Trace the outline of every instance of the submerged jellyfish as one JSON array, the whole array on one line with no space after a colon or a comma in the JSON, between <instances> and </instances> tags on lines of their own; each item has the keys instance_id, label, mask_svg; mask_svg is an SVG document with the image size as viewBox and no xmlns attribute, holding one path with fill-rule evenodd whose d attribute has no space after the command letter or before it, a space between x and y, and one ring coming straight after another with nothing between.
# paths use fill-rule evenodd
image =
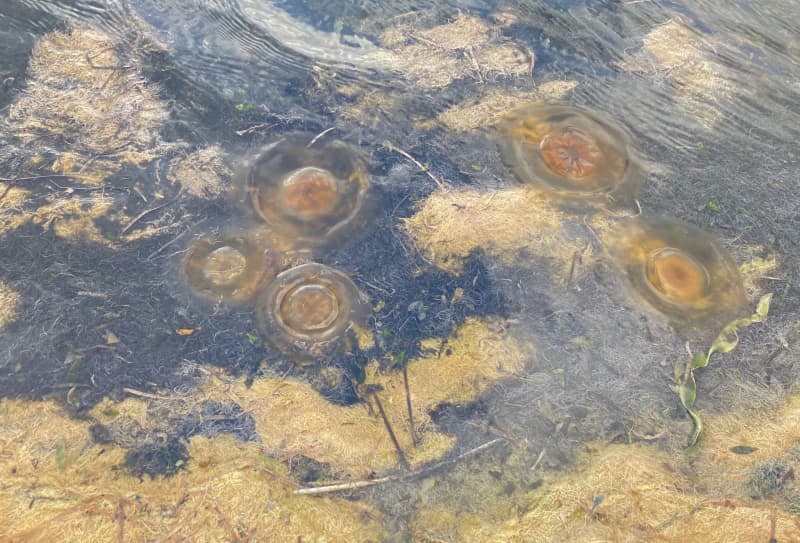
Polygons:
<instances>
[{"instance_id":1,"label":"submerged jellyfish","mask_svg":"<svg viewBox=\"0 0 800 543\"><path fill-rule=\"evenodd\" d=\"M621 202L634 196L641 183L643 174L638 154L626 130L602 114L571 106L553 105L533 105L517 110L499 123L499 146L505 161L512 169L521 182L535 185L559 196L575 199L595 199L608 198Z\"/></svg>"},{"instance_id":2,"label":"submerged jellyfish","mask_svg":"<svg viewBox=\"0 0 800 543\"><path fill-rule=\"evenodd\" d=\"M305 138L301 141L282 141L269 147L250 164L246 175L246 186L253 209L260 217L277 231L307 242L323 242L354 222L362 211L369 183L364 168L351 148L340 142L336 141L323 145L308 147Z\"/></svg>"},{"instance_id":3,"label":"submerged jellyfish","mask_svg":"<svg viewBox=\"0 0 800 543\"><path fill-rule=\"evenodd\" d=\"M182 276L194 294L207 300L235 305L244 304L252 300L260 289L276 275L278 266L274 252L255 240L241 233L208 234L195 242L188 250L181 263Z\"/></svg>"},{"instance_id":4,"label":"submerged jellyfish","mask_svg":"<svg viewBox=\"0 0 800 543\"><path fill-rule=\"evenodd\" d=\"M365 299L353 282L343 273L318 263L308 263L287 270L279 274L258 299L256 307L256 316L260 332L268 343L290 354L304 358L315 358L332 354L351 325L358 320L365 306Z\"/></svg>"},{"instance_id":5,"label":"submerged jellyfish","mask_svg":"<svg viewBox=\"0 0 800 543\"><path fill-rule=\"evenodd\" d=\"M724 321L743 307L746 301L743 284L738 269L730 256L706 233L688 224L669 218L638 218L624 221L616 226L611 232L609 245L612 255L625 274L635 291L652 307L669 318L675 323L700 324L706 321Z\"/></svg>"}]
</instances>

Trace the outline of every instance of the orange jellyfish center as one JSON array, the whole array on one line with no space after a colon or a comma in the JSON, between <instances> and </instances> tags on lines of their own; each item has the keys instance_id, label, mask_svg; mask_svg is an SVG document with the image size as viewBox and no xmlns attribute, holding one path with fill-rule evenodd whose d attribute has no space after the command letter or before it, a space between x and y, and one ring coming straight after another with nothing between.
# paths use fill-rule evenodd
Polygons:
<instances>
[{"instance_id":1,"label":"orange jellyfish center","mask_svg":"<svg viewBox=\"0 0 800 543\"><path fill-rule=\"evenodd\" d=\"M240 276L244 273L246 266L246 258L241 252L234 248L229 246L223 246L211 252L208 256L202 269L203 275L209 282L216 286L222 287L229 286L235 283Z\"/></svg>"},{"instance_id":2,"label":"orange jellyfish center","mask_svg":"<svg viewBox=\"0 0 800 543\"><path fill-rule=\"evenodd\" d=\"M321 216L330 212L335 205L338 194L336 180L329 171L312 167L304 167L290 174L284 181L281 190L281 198L285 206L290 213L301 218L312 218Z\"/></svg>"},{"instance_id":3,"label":"orange jellyfish center","mask_svg":"<svg viewBox=\"0 0 800 543\"><path fill-rule=\"evenodd\" d=\"M301 332L312 332L324 330L332 325L339 315L339 303L335 294L331 289L324 285L316 284L304 284L293 289L284 296L279 311L283 320L291 329Z\"/></svg>"},{"instance_id":4,"label":"orange jellyfish center","mask_svg":"<svg viewBox=\"0 0 800 543\"><path fill-rule=\"evenodd\" d=\"M709 277L706 268L688 255L676 249L664 248L651 253L647 263L647 279L654 288L667 299L683 304L690 304L695 303L703 297L709 285Z\"/></svg>"},{"instance_id":5,"label":"orange jellyfish center","mask_svg":"<svg viewBox=\"0 0 800 543\"><path fill-rule=\"evenodd\" d=\"M560 176L574 180L580 180L592 174L598 166L601 156L600 150L595 142L584 134L574 129L566 129L560 132L548 134L541 140L539 152L543 161L552 172Z\"/></svg>"}]
</instances>

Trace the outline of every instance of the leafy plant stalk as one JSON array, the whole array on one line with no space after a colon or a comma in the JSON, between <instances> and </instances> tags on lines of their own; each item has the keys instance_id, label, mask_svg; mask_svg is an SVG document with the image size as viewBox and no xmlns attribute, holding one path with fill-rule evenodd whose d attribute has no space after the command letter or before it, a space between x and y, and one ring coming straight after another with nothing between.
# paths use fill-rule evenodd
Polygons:
<instances>
[{"instance_id":1,"label":"leafy plant stalk","mask_svg":"<svg viewBox=\"0 0 800 543\"><path fill-rule=\"evenodd\" d=\"M689 442L690 447L697 443L703 431L702 421L694 406L697 394L697 388L694 370L707 367L711 357L715 353L727 353L735 349L739 341L739 330L752 324L762 322L766 319L772 297L771 292L760 298L755 313L748 317L736 319L725 326L706 352L695 355L686 365L678 380L678 392L681 402L694 424L694 430Z\"/></svg>"}]
</instances>

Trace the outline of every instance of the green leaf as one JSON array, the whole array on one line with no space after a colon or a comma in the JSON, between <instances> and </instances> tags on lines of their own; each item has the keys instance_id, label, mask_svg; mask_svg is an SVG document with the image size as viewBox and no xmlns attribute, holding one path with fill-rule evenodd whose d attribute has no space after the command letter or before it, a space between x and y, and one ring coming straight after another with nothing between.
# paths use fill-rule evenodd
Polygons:
<instances>
[{"instance_id":1,"label":"green leaf","mask_svg":"<svg viewBox=\"0 0 800 543\"><path fill-rule=\"evenodd\" d=\"M703 426L702 421L698 414L694 411L690 409L686 409L693 422L695 426L694 431L689 441L688 446L691 447L695 445L698 441L703 431Z\"/></svg>"},{"instance_id":2,"label":"green leaf","mask_svg":"<svg viewBox=\"0 0 800 543\"><path fill-rule=\"evenodd\" d=\"M732 351L738 344L739 339L738 332L741 329L752 324L763 322L766 318L768 314L771 301L773 294L769 293L761 297L757 305L756 312L748 317L737 319L726 325L712 344L706 356L707 360L714 352L725 353Z\"/></svg>"},{"instance_id":3,"label":"green leaf","mask_svg":"<svg viewBox=\"0 0 800 543\"><path fill-rule=\"evenodd\" d=\"M691 369L703 368L707 366L709 362L709 360L707 356L701 353L694 356L691 362Z\"/></svg>"},{"instance_id":4,"label":"green leaf","mask_svg":"<svg viewBox=\"0 0 800 543\"><path fill-rule=\"evenodd\" d=\"M696 381L693 372L690 372L685 383L680 384L678 388L678 392L683 406L688 410L694 405L696 398Z\"/></svg>"}]
</instances>

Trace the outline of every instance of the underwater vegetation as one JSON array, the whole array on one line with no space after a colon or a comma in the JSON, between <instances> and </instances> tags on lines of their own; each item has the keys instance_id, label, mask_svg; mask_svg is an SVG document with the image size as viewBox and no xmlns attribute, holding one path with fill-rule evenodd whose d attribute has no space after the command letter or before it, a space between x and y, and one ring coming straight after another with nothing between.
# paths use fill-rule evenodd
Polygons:
<instances>
[{"instance_id":1,"label":"underwater vegetation","mask_svg":"<svg viewBox=\"0 0 800 543\"><path fill-rule=\"evenodd\" d=\"M83 334L103 335L100 344L69 353L66 404L83 418L68 417L53 401L0 400L0 440L7 493L0 500L0 511L14 521L0 528L0 536L36 540L52 533L52 518L68 525L78 541L86 533L146 538L159 534L203 534L208 540L341 541L395 540L384 529L394 520L374 502L388 502L412 480L422 488L423 498L405 518L413 541L731 540L735 537L760 538L771 528L781 542L797 535L791 503L776 511L768 497L799 501L793 479L798 460L787 457L786 444L797 439L795 426L783 424L780 447L761 436L729 436L731 426L711 410L705 417L711 446L694 464L655 444L670 428L689 429L677 402L653 403L666 427L616 429L636 417L614 419L572 384L558 364L577 364L578 351L586 351L587 375L608 361L592 352L592 343L608 339L582 331L569 303L550 304L550 300L620 300L613 296L590 297L595 273L617 294L617 277L637 303L600 305L598 310L636 320L676 329L681 340L702 335L704 350L675 371L676 392L695 425L694 445L704 427L697 413L695 371L707 366L712 355L735 349L740 329L766 317L770 297L752 316L733 320L754 296L721 243L708 233L675 219L650 216L647 206L635 218L606 209L635 199L647 173L629 131L605 113L562 104L518 106L532 99L560 100L577 82L557 82L551 93L485 92L478 101L448 95L437 119L459 137L497 122L499 148L484 146L507 164L465 163L471 187L462 187L415 147L412 161L440 187L432 192L398 164L372 163L382 150L371 144L368 128L334 142L321 134L284 134L287 125L242 140L260 149L250 157L226 153L217 145L157 158L166 102L138 109L130 128L142 127L132 146L115 155L116 133L131 139L126 127L114 126L113 138L93 125L69 139L79 142L72 158L66 145L35 159L44 170L82 175L93 188L121 163L127 169L107 184L112 197L129 175L156 179L189 218L185 224L142 220L137 207L87 212L86 199L70 193L68 215L58 201L29 220L67 239L66 229L81 220L83 240L104 245L103 258L124 267L112 251L158 255L163 249L170 277L203 304L165 314L156 297L170 299L171 283L148 298L154 321L136 320L137 333L121 333L112 319L132 315L116 298L96 307L106 321ZM399 70L422 88L442 89L457 79L531 74L535 57L476 18L460 15L454 22L426 31L412 23L380 38L404 63ZM142 325L166 330L153 337L179 347L156 352L182 361L172 382L142 378L144 393L125 381L92 409L76 407L84 392L94 395L95 366L79 361L107 353L134 367ZM107 47L108 38L74 29L72 36L89 36L91 56L62 47L77 65L89 58L103 68L90 79L96 95L140 88L141 100L156 99L156 88L141 80L137 66ZM514 284L530 281L528 265L547 285L539 311L506 320L504 299L477 318L475 309L507 293L485 286L512 268ZM462 492L445 481L454 466L499 481L471 499L482 508L465 514L447 504L428 507L430 495ZM0 281L0 328L27 318L29 292ZM493 418L487 405L498 400L534 413L544 429L526 434ZM571 414L596 410L598 422L585 432L547 412L548 394L564 396ZM536 440L542 435L567 441L580 457L574 474L556 472L572 460ZM513 394L521 382L550 379L544 398ZM137 184L145 214L173 203ZM525 329L533 318L549 322L564 347L560 353L537 328ZM734 490L720 492L714 477L733 454L738 471L723 478ZM524 457L527 478L501 474L508 457ZM463 433L441 415L447 410L479 430ZM153 232L177 236L153 240L158 246L123 244ZM105 300L104 289L68 291L68 296ZM397 230L402 249L374 252ZM588 445L607 424L621 433ZM119 219L126 223L119 238L110 239L107 228ZM463 450L489 452L476 463L464 462ZM68 278L77 267L53 267L48 273ZM156 261L156 280L130 281L134 291L163 277ZM385 213L376 218L371 199L380 197ZM361 492L365 487L385 489L386 498ZM200 219L211 209L216 230ZM377 254L389 256L368 266L363 261ZM4 206L22 190L10 186ZM745 491L764 503L739 501ZM236 348L251 357L239 367ZM71 250L47 256L58 262Z\"/></svg>"}]
</instances>

